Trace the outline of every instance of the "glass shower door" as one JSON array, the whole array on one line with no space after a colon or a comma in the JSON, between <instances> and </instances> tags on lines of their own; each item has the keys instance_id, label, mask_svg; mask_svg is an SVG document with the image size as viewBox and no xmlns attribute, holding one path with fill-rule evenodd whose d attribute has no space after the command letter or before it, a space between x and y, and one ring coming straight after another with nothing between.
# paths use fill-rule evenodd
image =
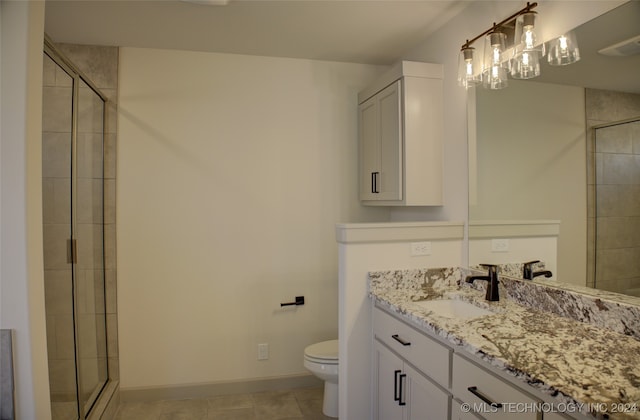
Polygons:
<instances>
[{"instance_id":1,"label":"glass shower door","mask_svg":"<svg viewBox=\"0 0 640 420\"><path fill-rule=\"evenodd\" d=\"M72 234L71 196L72 182L71 164L72 150L74 77L45 54L44 58L43 87L43 156L42 165L44 269L48 362L53 420L78 419L74 305L74 290L72 266L67 250L67 242Z\"/></svg>"},{"instance_id":2,"label":"glass shower door","mask_svg":"<svg viewBox=\"0 0 640 420\"><path fill-rule=\"evenodd\" d=\"M88 413L97 397L107 381L107 359L104 260L103 219L103 139L104 101L80 78L77 105L78 118L74 160L74 167L76 171L74 178L75 184L73 191L75 237L77 250L77 260L74 271L74 279L77 289L77 334L79 385L79 398L83 413Z\"/></svg>"},{"instance_id":3,"label":"glass shower door","mask_svg":"<svg viewBox=\"0 0 640 420\"><path fill-rule=\"evenodd\" d=\"M103 98L93 90L71 66L52 51L47 51L44 56L43 89L43 218L46 310L50 387L53 420L73 420L87 417L108 380L107 360L103 210L103 137L105 106Z\"/></svg>"}]
</instances>

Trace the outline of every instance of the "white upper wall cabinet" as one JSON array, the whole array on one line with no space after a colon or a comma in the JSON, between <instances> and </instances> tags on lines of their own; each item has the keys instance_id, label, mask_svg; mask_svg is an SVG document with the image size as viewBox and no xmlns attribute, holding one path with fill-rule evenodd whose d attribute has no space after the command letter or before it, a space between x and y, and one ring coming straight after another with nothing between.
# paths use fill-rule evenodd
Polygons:
<instances>
[{"instance_id":1,"label":"white upper wall cabinet","mask_svg":"<svg viewBox=\"0 0 640 420\"><path fill-rule=\"evenodd\" d=\"M442 171L443 95L442 78L443 72L442 65L436 64L402 61L396 65L369 87L359 93L359 119L360 199L364 205L403 206L442 206Z\"/></svg>"}]
</instances>

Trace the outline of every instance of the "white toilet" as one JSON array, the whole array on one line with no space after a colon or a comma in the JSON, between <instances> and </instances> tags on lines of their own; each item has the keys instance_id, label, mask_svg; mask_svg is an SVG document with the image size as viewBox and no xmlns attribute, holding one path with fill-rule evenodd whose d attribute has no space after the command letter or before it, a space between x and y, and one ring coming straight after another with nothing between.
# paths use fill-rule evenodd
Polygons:
<instances>
[{"instance_id":1,"label":"white toilet","mask_svg":"<svg viewBox=\"0 0 640 420\"><path fill-rule=\"evenodd\" d=\"M330 340L313 344L305 348L304 355L304 366L317 377L324 380L324 390L323 413L327 416L337 418L338 414L338 340Z\"/></svg>"}]
</instances>

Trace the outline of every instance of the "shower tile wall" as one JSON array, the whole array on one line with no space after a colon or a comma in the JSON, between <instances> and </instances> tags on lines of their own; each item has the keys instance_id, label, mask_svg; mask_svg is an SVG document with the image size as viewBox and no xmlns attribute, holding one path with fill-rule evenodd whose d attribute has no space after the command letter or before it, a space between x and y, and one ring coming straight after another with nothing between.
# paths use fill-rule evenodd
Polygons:
<instances>
[{"instance_id":1,"label":"shower tile wall","mask_svg":"<svg viewBox=\"0 0 640 420\"><path fill-rule=\"evenodd\" d=\"M106 305L107 355L98 353L98 357L108 356L108 373L111 380L119 380L119 363L117 334L115 205L116 189L116 130L118 55L118 48L110 47L58 44L57 48L65 55L109 98L104 141L104 213L105 295L97 293L94 300L79 299L81 305L89 306L100 303L103 297ZM48 344L50 349L50 372L58 382L55 387L68 393L75 393L72 317L69 307L61 300L71 294L71 277L65 251L58 250L45 241L45 264L47 259L47 253L60 264L44 269L60 269L58 275L51 278L63 287L50 287L46 297L48 308L54 308L54 319L48 319ZM54 230L53 234L62 238L68 237L70 227L68 217L70 209L69 184L70 150L58 147L70 143L70 123L60 123L61 118L48 118L43 116L43 188L44 194L49 194L55 204L43 209L45 221L45 240L47 230ZM102 120L102 107L86 86L80 85L79 129L77 146L78 162L89 163L78 167L78 197L102 191L96 171L100 170L100 165L91 164L101 160L100 134L95 134L98 123L92 127L84 126L84 121L95 122ZM45 56L44 84L45 100L52 101L58 110L68 110L68 120L71 120L71 82L51 60ZM101 240L102 235L93 215L102 214L99 196L92 201L88 201L77 209L78 234ZM102 256L79 255L78 271L85 276L95 275L94 267L84 271L80 261L89 261ZM83 323L95 323L93 319L82 315L95 312L93 307L79 307L79 329ZM85 296L92 296L95 290L89 290L93 282L78 282L86 288L77 292ZM80 347L89 349L88 354L92 353L90 343L85 343ZM96 372L85 373L103 377L105 372ZM49 324L56 322L50 329Z\"/></svg>"},{"instance_id":2,"label":"shower tile wall","mask_svg":"<svg viewBox=\"0 0 640 420\"><path fill-rule=\"evenodd\" d=\"M603 123L623 120L640 116L640 95L626 93L586 89L586 107L588 131L593 136L589 144L589 172L588 176L589 194L588 218L589 222L588 260L589 286L595 286L602 289L625 293L631 289L640 288L640 205L640 123L620 125L597 130L597 142L595 131L590 128Z\"/></svg>"}]
</instances>

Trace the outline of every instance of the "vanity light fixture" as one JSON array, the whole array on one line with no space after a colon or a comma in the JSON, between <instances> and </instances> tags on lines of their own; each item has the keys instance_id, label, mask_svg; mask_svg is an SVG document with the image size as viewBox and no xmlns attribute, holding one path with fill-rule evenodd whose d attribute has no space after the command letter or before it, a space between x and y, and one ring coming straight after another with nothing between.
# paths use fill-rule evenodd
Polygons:
<instances>
[{"instance_id":1,"label":"vanity light fixture","mask_svg":"<svg viewBox=\"0 0 640 420\"><path fill-rule=\"evenodd\" d=\"M536 77L540 75L540 63L546 52L544 43L540 43L537 37L536 28L538 18L537 13L533 10L539 3L528 3L525 7L488 29L471 40L467 39L460 51L458 66L458 84L466 88L472 87L480 83L487 89L501 89L508 86L508 75L517 79L527 79ZM550 65L560 65L571 64L579 59L579 51L574 36L571 32L551 42L547 59ZM476 41L485 36L485 45L483 57L479 60L472 45ZM508 35L516 33L511 41Z\"/></svg>"}]
</instances>

